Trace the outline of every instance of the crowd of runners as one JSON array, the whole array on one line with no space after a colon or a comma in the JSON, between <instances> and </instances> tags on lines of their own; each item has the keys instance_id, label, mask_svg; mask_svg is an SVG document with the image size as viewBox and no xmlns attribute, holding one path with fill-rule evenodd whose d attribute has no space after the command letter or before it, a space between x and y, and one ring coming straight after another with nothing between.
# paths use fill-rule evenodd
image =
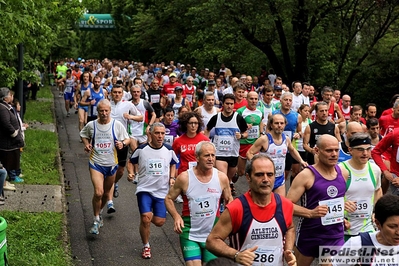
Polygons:
<instances>
[{"instance_id":1,"label":"crowd of runners","mask_svg":"<svg viewBox=\"0 0 399 266\"><path fill-rule=\"evenodd\" d=\"M399 174L399 94L393 95L390 108L377 117L377 106L370 102L364 107L351 104L351 97L326 86L318 93L311 84L299 80L287 85L271 68L268 72L263 66L260 77L234 73L222 64L220 70L198 69L191 66L173 62L156 64L110 60L86 60L80 59L60 61L54 70L59 97L64 97L66 117L75 113L85 151L90 154L89 167L94 188L93 205L94 218L90 233L98 235L103 224L102 212L113 213L117 210L112 199L119 197L119 181L126 167L128 180L137 184L136 194L141 220L139 229L143 246L142 255L144 259L151 259L150 225L163 226L168 212L174 220L174 231L180 235L181 249L186 265L202 265L224 257L242 265L283 265L284 259L288 265L308 266L320 255L319 248L349 246L353 243L378 247L399 247ZM246 179L250 190L238 196L234 185L239 179ZM182 213L176 212L175 203L183 203ZM293 216L300 216L298 224L294 224ZM382 202L377 212L378 200ZM339 264L332 261L326 265ZM286 182L290 185L287 193Z\"/></svg>"}]
</instances>

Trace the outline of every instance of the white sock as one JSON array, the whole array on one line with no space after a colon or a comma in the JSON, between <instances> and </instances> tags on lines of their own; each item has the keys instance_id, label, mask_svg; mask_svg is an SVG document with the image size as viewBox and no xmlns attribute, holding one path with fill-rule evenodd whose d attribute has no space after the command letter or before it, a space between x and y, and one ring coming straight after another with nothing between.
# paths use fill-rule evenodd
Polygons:
<instances>
[{"instance_id":1,"label":"white sock","mask_svg":"<svg viewBox=\"0 0 399 266\"><path fill-rule=\"evenodd\" d=\"M144 247L150 247L149 241L147 244L144 244Z\"/></svg>"},{"instance_id":2,"label":"white sock","mask_svg":"<svg viewBox=\"0 0 399 266\"><path fill-rule=\"evenodd\" d=\"M113 203L113 201L112 200L108 200L107 203L108 204Z\"/></svg>"},{"instance_id":3,"label":"white sock","mask_svg":"<svg viewBox=\"0 0 399 266\"><path fill-rule=\"evenodd\" d=\"M100 219L99 215L95 216L94 217L94 221L99 222L100 220Z\"/></svg>"}]
</instances>

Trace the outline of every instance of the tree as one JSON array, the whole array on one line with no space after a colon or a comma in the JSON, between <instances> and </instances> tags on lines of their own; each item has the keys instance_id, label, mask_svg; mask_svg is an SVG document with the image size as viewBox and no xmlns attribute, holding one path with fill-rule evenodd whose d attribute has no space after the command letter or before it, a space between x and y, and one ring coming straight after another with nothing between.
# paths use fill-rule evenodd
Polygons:
<instances>
[{"instance_id":1,"label":"tree","mask_svg":"<svg viewBox=\"0 0 399 266\"><path fill-rule=\"evenodd\" d=\"M73 32L68 36L65 32L72 29L77 20L80 16L82 11L78 0L74 0L58 2L48 2L44 0L22 0L18 1L0 1L0 16L2 28L2 37L0 40L0 80L1 86L12 86L17 78L16 62L17 56L17 44L24 43L24 61L26 71L21 73L21 77L28 80L34 77L31 71L42 66L44 60L50 54L53 47L64 45L65 40L74 36ZM65 38L61 38L62 34L64 34Z\"/></svg>"}]
</instances>

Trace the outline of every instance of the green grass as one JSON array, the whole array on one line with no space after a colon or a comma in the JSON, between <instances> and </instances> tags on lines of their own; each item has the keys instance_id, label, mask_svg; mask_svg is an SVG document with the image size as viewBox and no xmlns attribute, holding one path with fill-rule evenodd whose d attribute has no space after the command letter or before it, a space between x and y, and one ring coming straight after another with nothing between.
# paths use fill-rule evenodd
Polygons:
<instances>
[{"instance_id":1,"label":"green grass","mask_svg":"<svg viewBox=\"0 0 399 266\"><path fill-rule=\"evenodd\" d=\"M72 265L69 248L63 234L66 226L63 224L64 214L48 212L42 213L28 213L13 211L1 211L0 216L4 217L8 223L7 232L8 256L10 265L14 265L23 266L27 265L40 266L44 265L55 266L68 266ZM25 139L26 145L22 153L21 166L26 184L59 184L59 174L56 160L59 149L57 135L53 132L36 129L28 129L25 133ZM51 108L51 102L35 101L28 101L25 121L39 121L45 123L53 123L53 116ZM53 95L48 87L40 88L37 98L44 98L53 99Z\"/></svg>"},{"instance_id":2,"label":"green grass","mask_svg":"<svg viewBox=\"0 0 399 266\"><path fill-rule=\"evenodd\" d=\"M24 176L25 183L30 184L50 184L55 185L60 183L58 169L56 158L59 150L58 145L58 141L56 133L53 132L35 129L28 129L25 133L25 140L26 144L24 149L23 149L21 161L21 166Z\"/></svg>"},{"instance_id":3,"label":"green grass","mask_svg":"<svg viewBox=\"0 0 399 266\"><path fill-rule=\"evenodd\" d=\"M8 251L9 264L22 266L27 265L46 265L67 266L71 265L70 259L66 254L63 244L62 228L63 214L57 213L28 213L5 211L1 211L0 216L6 219L8 225L6 232Z\"/></svg>"},{"instance_id":4,"label":"green grass","mask_svg":"<svg viewBox=\"0 0 399 266\"><path fill-rule=\"evenodd\" d=\"M42 98L53 99L53 94L52 94L50 86L43 86L45 87L41 87L39 91L37 93L37 98Z\"/></svg>"},{"instance_id":5,"label":"green grass","mask_svg":"<svg viewBox=\"0 0 399 266\"><path fill-rule=\"evenodd\" d=\"M31 100L27 101L26 111L24 119L25 122L31 122L35 121L45 123L53 123L53 114L51 109L53 100L53 95L49 86L44 86L46 87L41 87L37 94L37 98L40 100ZM42 99L48 99L44 101Z\"/></svg>"},{"instance_id":6,"label":"green grass","mask_svg":"<svg viewBox=\"0 0 399 266\"><path fill-rule=\"evenodd\" d=\"M45 123L53 123L53 115L51 110L53 102L41 101L28 101L25 115L24 120L26 122L31 122L35 121Z\"/></svg>"}]
</instances>

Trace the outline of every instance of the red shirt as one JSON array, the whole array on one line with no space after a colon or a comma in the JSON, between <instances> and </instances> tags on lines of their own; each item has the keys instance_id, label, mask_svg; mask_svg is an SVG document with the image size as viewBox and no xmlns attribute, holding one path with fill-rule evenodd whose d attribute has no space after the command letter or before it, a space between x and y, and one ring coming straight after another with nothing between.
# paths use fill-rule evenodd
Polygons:
<instances>
[{"instance_id":1,"label":"red shirt","mask_svg":"<svg viewBox=\"0 0 399 266\"><path fill-rule=\"evenodd\" d=\"M187 84L183 85L183 97L184 97L189 101L191 108L192 106L193 100L195 100L195 98L196 86L192 85L190 89Z\"/></svg>"},{"instance_id":2,"label":"red shirt","mask_svg":"<svg viewBox=\"0 0 399 266\"><path fill-rule=\"evenodd\" d=\"M242 101L240 103L236 102L234 104L233 110L235 111L242 107L247 106L247 104L248 104L246 99L242 99Z\"/></svg>"},{"instance_id":3,"label":"red shirt","mask_svg":"<svg viewBox=\"0 0 399 266\"><path fill-rule=\"evenodd\" d=\"M350 120L350 112L352 108L352 106L348 106L350 107L347 109L349 111L345 112L344 111L342 105L339 105L341 111L343 115L345 120Z\"/></svg>"},{"instance_id":4,"label":"red shirt","mask_svg":"<svg viewBox=\"0 0 399 266\"><path fill-rule=\"evenodd\" d=\"M381 118L382 116L391 115L393 112L393 108L389 108L389 109L384 110L382 114L381 113Z\"/></svg>"},{"instance_id":5,"label":"red shirt","mask_svg":"<svg viewBox=\"0 0 399 266\"><path fill-rule=\"evenodd\" d=\"M77 73L74 69L72 72L72 76L74 76L78 82L80 81L80 77L82 73L80 72L82 71L77 71Z\"/></svg>"},{"instance_id":6,"label":"red shirt","mask_svg":"<svg viewBox=\"0 0 399 266\"><path fill-rule=\"evenodd\" d=\"M389 170L388 169L386 165L385 165L381 156L389 147L392 147L390 155L390 172L394 174L399 177L399 161L398 163L397 158L399 159L398 149L399 147L399 128L395 128L395 129L384 137L379 142L374 148L371 153L372 157L376 164L380 167L381 171Z\"/></svg>"},{"instance_id":7,"label":"red shirt","mask_svg":"<svg viewBox=\"0 0 399 266\"><path fill-rule=\"evenodd\" d=\"M194 138L190 138L185 134L184 134L176 139L173 143L173 149L178 157L179 155L180 165L178 169L178 174L179 174L185 171L189 168L189 162L196 162L195 149L197 144L202 141L210 141L208 137L201 133L198 133Z\"/></svg>"},{"instance_id":8,"label":"red shirt","mask_svg":"<svg viewBox=\"0 0 399 266\"><path fill-rule=\"evenodd\" d=\"M395 128L399 128L399 118L396 119L392 117L392 113L391 115L388 115L380 117L379 122L380 130L380 134L383 136L387 135L389 133L395 129Z\"/></svg>"},{"instance_id":9,"label":"red shirt","mask_svg":"<svg viewBox=\"0 0 399 266\"><path fill-rule=\"evenodd\" d=\"M253 216L256 220L260 222L264 222L268 221L272 219L275 213L276 209L276 201L273 192L272 194L271 201L266 207L261 207L255 204L250 195L248 191L244 195L248 202ZM233 202L229 203L226 207L229 211L231 217L232 225L232 233L237 233L242 223L243 210L242 205L239 199L235 199ZM288 229L292 225L293 221L293 203L289 200L281 196L284 218Z\"/></svg>"},{"instance_id":10,"label":"red shirt","mask_svg":"<svg viewBox=\"0 0 399 266\"><path fill-rule=\"evenodd\" d=\"M161 94L163 96L171 94L175 94L175 90L174 92L175 87L179 86L182 87L182 84L181 84L177 82L173 83L175 84L168 83L163 85L163 88Z\"/></svg>"}]
</instances>

